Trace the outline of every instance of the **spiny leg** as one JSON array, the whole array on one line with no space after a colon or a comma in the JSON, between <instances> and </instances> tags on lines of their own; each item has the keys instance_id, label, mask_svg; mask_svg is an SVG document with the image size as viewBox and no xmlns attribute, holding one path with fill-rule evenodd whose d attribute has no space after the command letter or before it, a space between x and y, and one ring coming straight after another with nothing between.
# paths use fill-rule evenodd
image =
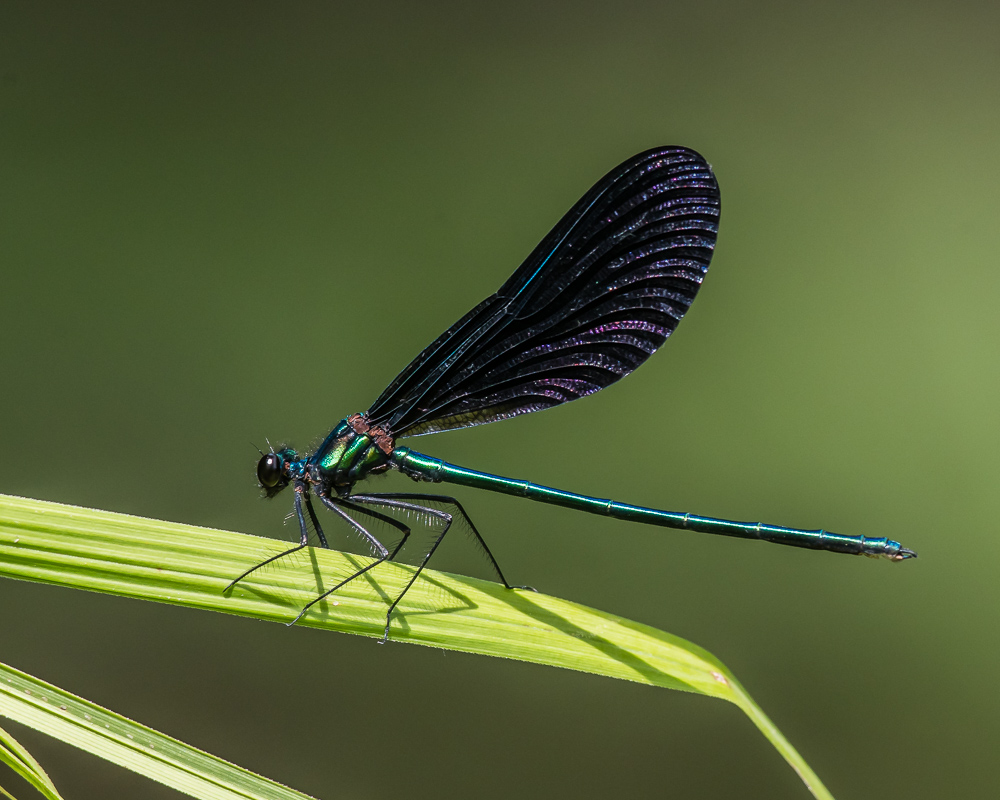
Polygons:
<instances>
[{"instance_id":1,"label":"spiny leg","mask_svg":"<svg viewBox=\"0 0 1000 800\"><path fill-rule=\"evenodd\" d=\"M311 495L306 491L304 495L304 502L315 531L322 547L328 550L329 546L312 504Z\"/></svg>"},{"instance_id":2,"label":"spiny leg","mask_svg":"<svg viewBox=\"0 0 1000 800\"><path fill-rule=\"evenodd\" d=\"M373 550L379 554L373 562L367 565L310 601L288 625L293 625L299 621L313 605L321 601L351 581L367 572L390 557L389 550L372 534L343 510L342 506L391 525L403 533L401 543L394 552L407 540L411 530L399 521L375 511L361 507L347 501L319 495L319 500L329 509L349 523L368 543Z\"/></svg>"},{"instance_id":3,"label":"spiny leg","mask_svg":"<svg viewBox=\"0 0 1000 800\"><path fill-rule=\"evenodd\" d=\"M387 560L393 560L399 551L407 541L411 533L411 528L397 519L388 516L368 508L358 505L353 502L354 498L352 495L349 499L339 498L335 501L338 505L363 515L368 516L379 521L387 524L395 528L402 533L402 537L389 555Z\"/></svg>"},{"instance_id":4,"label":"spiny leg","mask_svg":"<svg viewBox=\"0 0 1000 800\"><path fill-rule=\"evenodd\" d=\"M432 508L412 503L403 502L394 495L351 495L351 499L363 503L404 510L414 511L436 517L444 521L446 530L452 519L452 515ZM389 556L390 561L395 559L405 542L403 538ZM424 495L413 495L413 497L424 497Z\"/></svg>"},{"instance_id":5,"label":"spiny leg","mask_svg":"<svg viewBox=\"0 0 1000 800\"><path fill-rule=\"evenodd\" d=\"M405 500L417 501L422 500L434 501L453 506L463 518L480 546L486 555L493 569L506 589L520 589L532 591L537 591L531 586L514 586L507 581L490 549L461 503L455 498L450 496L413 493L382 493L369 495L353 495L352 499L360 501L367 499L372 501Z\"/></svg>"},{"instance_id":6,"label":"spiny leg","mask_svg":"<svg viewBox=\"0 0 1000 800\"><path fill-rule=\"evenodd\" d=\"M389 495L374 495L362 494L360 495L351 495L350 499L357 502L404 510L414 511L438 518L444 521L446 526L452 519L450 514L428 507L406 502L402 502L403 496ZM406 540L402 540L393 551L388 560L394 560ZM413 497L423 497L423 495L413 495ZM359 510L366 510L359 507Z\"/></svg>"},{"instance_id":7,"label":"spiny leg","mask_svg":"<svg viewBox=\"0 0 1000 800\"><path fill-rule=\"evenodd\" d=\"M398 498L407 497L421 498L434 496L420 495L351 495L352 499L362 502L424 513L444 520L444 526L441 532L434 540L432 545L401 592L391 604L387 612L385 631L380 643L385 643L389 637L392 613L403 597L411 587L426 565L450 528L453 521L453 515L429 507L403 501ZM392 556L398 552L398 546Z\"/></svg>"},{"instance_id":8,"label":"spiny leg","mask_svg":"<svg viewBox=\"0 0 1000 800\"><path fill-rule=\"evenodd\" d=\"M273 562L283 558L308 546L308 529L303 511L303 501L323 546L327 546L326 542L311 504L308 493L308 486L302 482L296 482L294 486L294 509L300 528L300 539L299 544L267 559L247 570L228 584L222 594L227 593L239 582L257 570Z\"/></svg>"}]
</instances>

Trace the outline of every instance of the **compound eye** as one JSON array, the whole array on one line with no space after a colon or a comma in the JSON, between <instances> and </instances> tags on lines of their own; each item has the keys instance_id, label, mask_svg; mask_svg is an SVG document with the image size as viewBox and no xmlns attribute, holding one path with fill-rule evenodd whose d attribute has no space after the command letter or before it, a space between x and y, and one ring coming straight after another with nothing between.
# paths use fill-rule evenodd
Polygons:
<instances>
[{"instance_id":1,"label":"compound eye","mask_svg":"<svg viewBox=\"0 0 1000 800\"><path fill-rule=\"evenodd\" d=\"M257 468L257 477L262 487L269 489L276 487L282 479L283 460L277 453L270 453L263 456L259 462Z\"/></svg>"}]
</instances>

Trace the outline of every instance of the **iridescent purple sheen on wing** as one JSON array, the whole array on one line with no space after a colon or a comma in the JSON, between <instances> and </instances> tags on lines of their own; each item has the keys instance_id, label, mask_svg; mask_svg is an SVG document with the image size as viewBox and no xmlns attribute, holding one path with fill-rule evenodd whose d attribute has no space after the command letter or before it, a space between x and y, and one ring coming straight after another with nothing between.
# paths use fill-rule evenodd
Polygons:
<instances>
[{"instance_id":1,"label":"iridescent purple sheen on wing","mask_svg":"<svg viewBox=\"0 0 1000 800\"><path fill-rule=\"evenodd\" d=\"M373 422L402 437L482 424L558 405L602 389L633 371L665 341L690 306L708 269L717 234L720 205L719 189L708 163L695 151L680 147L661 147L635 156L607 174L562 219L496 294L482 302L429 346L402 371L367 412Z\"/></svg>"}]
</instances>

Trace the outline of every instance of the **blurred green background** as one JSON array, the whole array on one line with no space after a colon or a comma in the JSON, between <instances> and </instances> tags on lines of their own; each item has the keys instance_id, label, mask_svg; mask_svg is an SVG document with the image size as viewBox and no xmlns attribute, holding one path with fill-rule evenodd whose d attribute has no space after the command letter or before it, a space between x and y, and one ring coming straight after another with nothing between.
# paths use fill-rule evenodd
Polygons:
<instances>
[{"instance_id":1,"label":"blurred green background","mask_svg":"<svg viewBox=\"0 0 1000 800\"><path fill-rule=\"evenodd\" d=\"M420 450L469 466L671 510L895 538L920 552L919 560L900 565L655 529L458 489L512 580L668 630L708 648L732 669L839 798L982 796L995 791L998 736L998 421L1000 84L999 9L984 3L363 4L5 3L0 9L0 416L3 432L0 491L290 539L288 499L259 501L251 439L311 444L345 414L364 409L419 349L504 280L556 220L602 174L629 155L658 144L688 144L711 160L723 190L723 217L715 261L697 302L668 345L632 377L592 398L546 413L419 440ZM805 798L805 787L737 709L709 699L524 664L336 635L0 579L0 660L319 798L630 796ZM13 725L70 798L171 797L176 793ZM463 542L436 565L464 569ZM393 475L383 489L412 485Z\"/></svg>"}]
</instances>

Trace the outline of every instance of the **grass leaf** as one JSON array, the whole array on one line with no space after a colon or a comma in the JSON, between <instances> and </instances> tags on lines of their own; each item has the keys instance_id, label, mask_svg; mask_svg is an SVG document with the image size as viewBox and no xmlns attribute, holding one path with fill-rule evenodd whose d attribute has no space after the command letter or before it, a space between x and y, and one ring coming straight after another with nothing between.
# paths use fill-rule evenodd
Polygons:
<instances>
[{"instance_id":1,"label":"grass leaf","mask_svg":"<svg viewBox=\"0 0 1000 800\"><path fill-rule=\"evenodd\" d=\"M353 554L310 548L251 575L227 596L222 592L233 577L288 546L282 542L229 532L0 495L0 575L282 622L290 622L307 602L370 560ZM740 707L795 770L815 797L833 800L828 790L723 664L702 648L655 628L539 593L504 589L500 584L426 569L393 615L391 640L534 662L706 695L730 701ZM382 636L388 597L395 597L412 575L413 567L386 563L350 583L311 610L298 624L375 637Z\"/></svg>"},{"instance_id":2,"label":"grass leaf","mask_svg":"<svg viewBox=\"0 0 1000 800\"><path fill-rule=\"evenodd\" d=\"M197 798L208 800L308 800L308 796L261 777L112 712L8 666L0 664L0 714ZM22 749L22 759L32 764L43 777L51 791L45 790L23 772L18 771L53 800L62 800L40 766Z\"/></svg>"},{"instance_id":3,"label":"grass leaf","mask_svg":"<svg viewBox=\"0 0 1000 800\"><path fill-rule=\"evenodd\" d=\"M45 797L51 800L62 800L61 796L45 771L23 746L5 730L0 727L0 762L8 765L12 770L40 792ZM9 799L14 797L0 786L0 792Z\"/></svg>"}]
</instances>

